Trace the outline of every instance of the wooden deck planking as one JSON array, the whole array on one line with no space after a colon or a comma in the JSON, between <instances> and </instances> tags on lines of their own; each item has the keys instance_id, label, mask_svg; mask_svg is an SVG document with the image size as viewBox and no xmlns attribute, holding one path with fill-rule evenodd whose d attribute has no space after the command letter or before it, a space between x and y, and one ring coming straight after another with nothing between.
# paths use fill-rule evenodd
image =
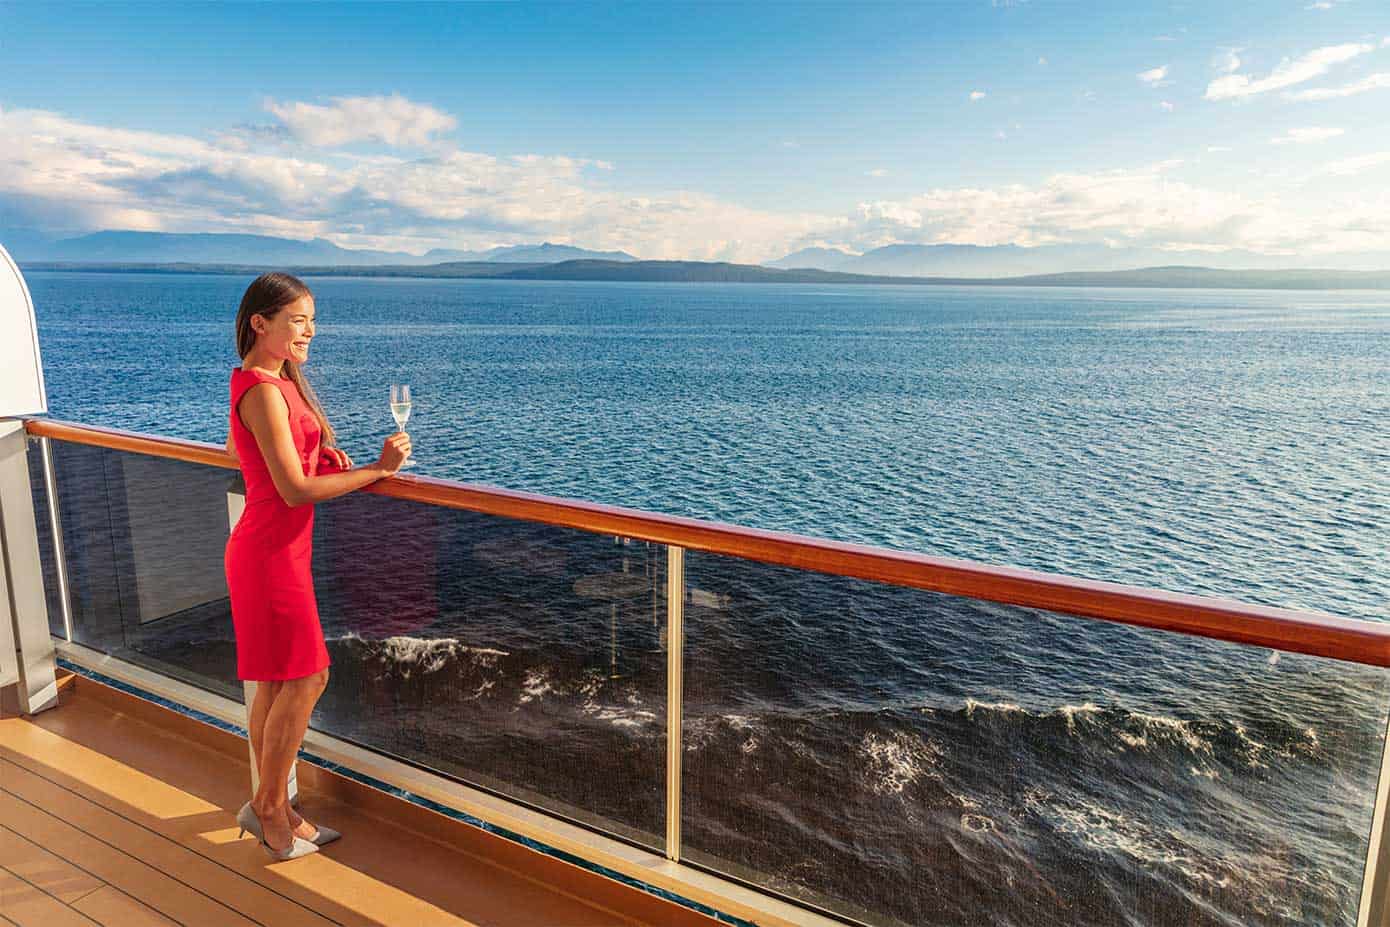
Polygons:
<instances>
[{"instance_id":1,"label":"wooden deck planking","mask_svg":"<svg viewBox=\"0 0 1390 927\"><path fill-rule=\"evenodd\" d=\"M81 697L82 683L67 693L60 707L32 718L0 717L0 866L14 865L38 882L32 884L5 870L20 907L0 903L0 914L22 927L17 911L50 927L73 923L110 925L267 925L293 927L410 925L452 927L599 927L712 924L716 921L577 869L573 878L552 881L553 859L529 873L480 856L475 833L458 841L469 853L439 838L451 827L475 829L444 819L426 835L359 808L305 790L301 801L305 815L344 831L344 839L309 858L273 864L250 836L238 839L233 813L245 799L249 778L246 763L193 738L171 734L146 720L146 711L122 712L102 698ZM32 913L55 905L65 909L62 920ZM599 904L582 896L586 882L593 884ZM498 857L514 863L518 855L511 851ZM625 911L622 907L623 893L632 893Z\"/></svg>"}]
</instances>

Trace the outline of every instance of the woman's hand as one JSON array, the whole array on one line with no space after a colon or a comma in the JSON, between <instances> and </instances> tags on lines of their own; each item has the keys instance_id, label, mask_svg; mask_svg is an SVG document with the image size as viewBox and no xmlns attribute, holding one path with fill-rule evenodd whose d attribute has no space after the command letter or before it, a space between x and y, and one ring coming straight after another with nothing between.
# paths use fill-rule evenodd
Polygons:
<instances>
[{"instance_id":1,"label":"woman's hand","mask_svg":"<svg viewBox=\"0 0 1390 927\"><path fill-rule=\"evenodd\" d=\"M379 463L380 468L386 471L388 475L394 475L401 467L404 461L410 452L411 446L408 434L404 432L397 432L388 436L384 443Z\"/></svg>"},{"instance_id":2,"label":"woman's hand","mask_svg":"<svg viewBox=\"0 0 1390 927\"><path fill-rule=\"evenodd\" d=\"M329 470L347 470L352 468L352 460L342 449L335 447L322 447L320 454L320 472L326 462Z\"/></svg>"}]
</instances>

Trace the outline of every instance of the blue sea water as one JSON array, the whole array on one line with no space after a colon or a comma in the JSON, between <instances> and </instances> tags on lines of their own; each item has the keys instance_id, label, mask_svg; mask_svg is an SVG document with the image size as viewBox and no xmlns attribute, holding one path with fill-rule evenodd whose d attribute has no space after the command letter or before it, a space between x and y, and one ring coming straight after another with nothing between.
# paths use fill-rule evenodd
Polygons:
<instances>
[{"instance_id":1,"label":"blue sea water","mask_svg":"<svg viewBox=\"0 0 1390 927\"><path fill-rule=\"evenodd\" d=\"M1383 429L1390 407L1390 295L1370 293L563 283L311 277L319 328L306 370L346 448L359 464L376 455L391 429L386 386L409 381L416 396L410 429L422 473L694 517L1180 591L1384 620L1390 451ZM737 860L789 894L806 885L906 923L1200 923L1343 924L1354 911L1387 694L1380 674L1318 661L986 606L971 609L756 570L692 558L691 577L737 601L756 604L771 586L818 605L809 621L754 605L732 625L693 613L690 775L703 796L755 793L749 802L697 800L710 858ZM31 272L52 417L221 443L225 438L235 310L248 279L229 276ZM455 615L420 637L454 643L377 646L348 635L334 657L451 668L450 692L492 687L516 705L569 694L577 715L594 703L582 668L563 678L558 637L517 665L470 659L454 639L480 631ZM824 792L752 788L753 781L833 782ZM768 856L758 844L802 846L802 855ZM637 738L647 716L610 718ZM845 840L847 819L867 838ZM916 616L941 615L927 632Z\"/></svg>"},{"instance_id":2,"label":"blue sea water","mask_svg":"<svg viewBox=\"0 0 1390 927\"><path fill-rule=\"evenodd\" d=\"M1384 431L1390 404L1390 296L1376 293L632 284L313 278L319 327L306 370L347 450L359 463L374 457L393 426L387 404L389 382L410 381L416 398L410 430L421 473L766 528L1363 618L1384 618L1385 517L1390 511L1390 446ZM31 272L52 416L221 443L227 435L226 381L236 356L232 323L246 280L237 277Z\"/></svg>"}]
</instances>

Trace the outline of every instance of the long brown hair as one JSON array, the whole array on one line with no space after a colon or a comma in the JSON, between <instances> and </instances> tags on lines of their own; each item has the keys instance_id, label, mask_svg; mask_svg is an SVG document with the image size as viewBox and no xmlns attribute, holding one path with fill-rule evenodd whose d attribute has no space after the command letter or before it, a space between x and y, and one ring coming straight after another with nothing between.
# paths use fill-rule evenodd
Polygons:
<instances>
[{"instance_id":1,"label":"long brown hair","mask_svg":"<svg viewBox=\"0 0 1390 927\"><path fill-rule=\"evenodd\" d=\"M251 317L258 314L270 320L287 306L305 296L312 298L312 293L306 285L293 275L279 272L270 272L261 275L249 285L241 301L236 320L236 335L238 355L243 359L254 349L258 335L251 325ZM322 431L321 441L324 446L335 446L335 434L312 388L297 362L287 359L282 365L282 372L296 387L318 420Z\"/></svg>"}]
</instances>

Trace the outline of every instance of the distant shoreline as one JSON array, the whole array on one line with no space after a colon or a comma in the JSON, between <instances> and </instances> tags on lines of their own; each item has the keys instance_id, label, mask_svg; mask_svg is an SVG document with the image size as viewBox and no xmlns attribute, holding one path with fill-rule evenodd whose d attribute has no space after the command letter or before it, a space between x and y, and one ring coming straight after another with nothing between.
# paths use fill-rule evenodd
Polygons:
<instances>
[{"instance_id":1,"label":"distant shoreline","mask_svg":"<svg viewBox=\"0 0 1390 927\"><path fill-rule=\"evenodd\" d=\"M711 262L574 260L554 263L449 262L431 265L311 265L280 267L234 264L160 263L20 262L23 271L256 275L272 268L303 276L336 276L623 282L742 283L862 285L1164 288L1325 290L1390 290L1390 271L1295 270L1231 270L1185 266L1154 267L1104 272L1071 272L991 278L968 277L903 277L844 273L811 269L780 269L761 266Z\"/></svg>"}]
</instances>

